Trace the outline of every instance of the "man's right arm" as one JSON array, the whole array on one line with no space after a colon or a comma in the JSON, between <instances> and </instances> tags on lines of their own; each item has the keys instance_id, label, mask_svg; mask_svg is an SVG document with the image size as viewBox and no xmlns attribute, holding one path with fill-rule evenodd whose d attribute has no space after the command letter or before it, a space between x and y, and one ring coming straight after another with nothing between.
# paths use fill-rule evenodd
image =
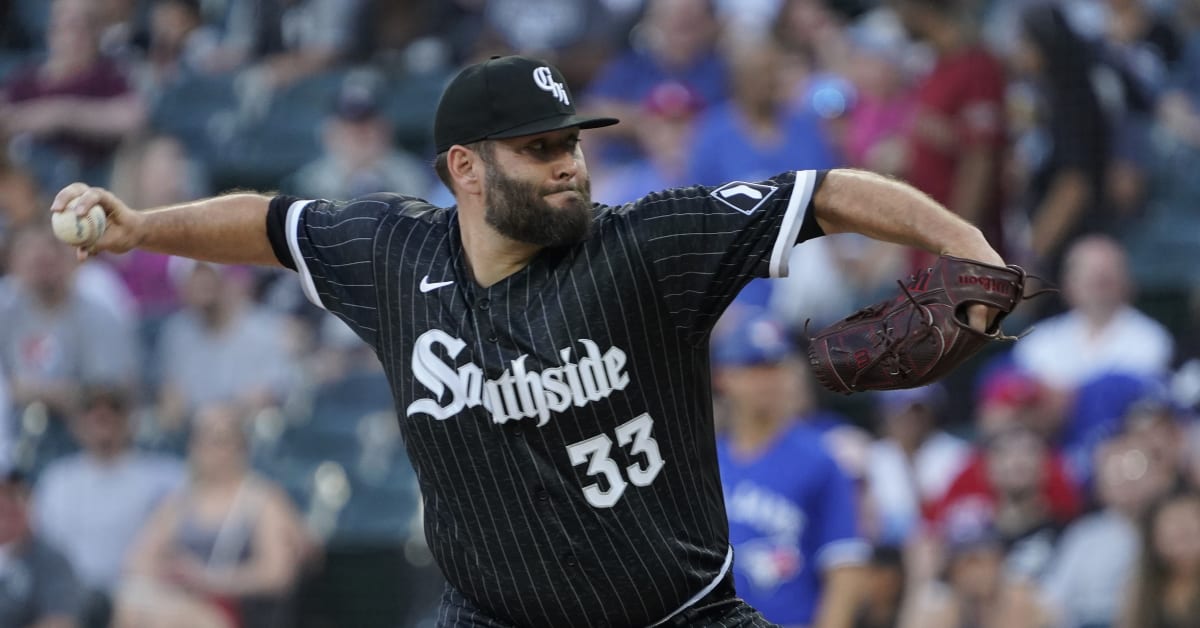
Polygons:
<instances>
[{"instance_id":1,"label":"man's right arm","mask_svg":"<svg viewBox=\"0 0 1200 628\"><path fill-rule=\"evenodd\" d=\"M223 264L252 264L281 267L267 234L267 215L271 198L263 195L244 193L232 194L141 212L132 210L113 194L103 189L76 182L59 192L51 207L51 211L72 211L84 216L93 205L100 205L108 216L108 226L100 240L86 254L105 252L122 253L135 248Z\"/></svg>"}]
</instances>

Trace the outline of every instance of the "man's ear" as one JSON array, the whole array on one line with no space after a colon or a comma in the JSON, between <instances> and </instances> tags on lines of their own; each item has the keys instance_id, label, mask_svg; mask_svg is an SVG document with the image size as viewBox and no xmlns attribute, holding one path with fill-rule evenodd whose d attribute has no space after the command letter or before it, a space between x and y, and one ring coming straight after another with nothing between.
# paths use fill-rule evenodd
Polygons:
<instances>
[{"instance_id":1,"label":"man's ear","mask_svg":"<svg viewBox=\"0 0 1200 628\"><path fill-rule=\"evenodd\" d=\"M474 152L460 145L455 145L450 148L447 154L447 167L457 189L467 193L481 194L484 186L484 165L481 158Z\"/></svg>"}]
</instances>

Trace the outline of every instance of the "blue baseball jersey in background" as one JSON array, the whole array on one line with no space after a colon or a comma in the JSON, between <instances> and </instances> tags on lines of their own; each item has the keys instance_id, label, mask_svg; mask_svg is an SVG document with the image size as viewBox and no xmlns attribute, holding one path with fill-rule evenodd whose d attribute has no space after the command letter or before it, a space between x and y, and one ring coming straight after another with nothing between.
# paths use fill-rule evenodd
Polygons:
<instances>
[{"instance_id":1,"label":"blue baseball jersey in background","mask_svg":"<svg viewBox=\"0 0 1200 628\"><path fill-rule=\"evenodd\" d=\"M815 618L820 594L822 572L838 565L865 563L871 548L858 534L855 487L827 451L820 432L799 421L785 429L775 441L751 460L733 455L730 440L723 434L718 440L718 456L730 528L730 540L735 552L733 571L738 594L771 621L783 624L810 624Z\"/></svg>"}]
</instances>

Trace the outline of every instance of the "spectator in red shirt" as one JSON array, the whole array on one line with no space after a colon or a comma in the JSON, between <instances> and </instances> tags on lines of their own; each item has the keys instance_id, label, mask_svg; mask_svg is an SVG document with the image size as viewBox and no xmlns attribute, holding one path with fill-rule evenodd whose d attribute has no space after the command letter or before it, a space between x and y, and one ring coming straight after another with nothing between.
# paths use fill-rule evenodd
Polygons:
<instances>
[{"instance_id":1,"label":"spectator in red shirt","mask_svg":"<svg viewBox=\"0 0 1200 628\"><path fill-rule=\"evenodd\" d=\"M937 528L941 530L949 523L962 516L977 516L989 521L997 530L1007 550L1009 574L1038 578L1046 569L1059 533L1080 511L1080 497L1069 481L1061 458L1051 452L1045 441L1029 428L1015 425L988 436L981 451L950 487L938 511Z\"/></svg>"},{"instance_id":2,"label":"spectator in red shirt","mask_svg":"<svg viewBox=\"0 0 1200 628\"><path fill-rule=\"evenodd\" d=\"M145 117L145 108L121 72L112 61L102 56L99 49L100 23L96 5L88 0L54 0L47 35L47 58L39 64L17 72L0 90L0 134L29 149L17 153L27 153L31 168L44 188L52 189L75 180L83 180L93 184L106 184L108 161L120 139L141 127Z\"/></svg>"},{"instance_id":3,"label":"spectator in red shirt","mask_svg":"<svg viewBox=\"0 0 1200 628\"><path fill-rule=\"evenodd\" d=\"M959 0L893 0L894 8L911 35L928 43L938 58L931 73L921 81L916 90L916 110L908 136L907 178L912 184L978 227L995 247L1002 248L1002 169L1006 138L1003 104L1006 80L1003 64L984 49L967 18L970 3ZM923 252L913 260L914 268L926 267L933 258Z\"/></svg>"},{"instance_id":4,"label":"spectator in red shirt","mask_svg":"<svg viewBox=\"0 0 1200 628\"><path fill-rule=\"evenodd\" d=\"M988 376L982 383L977 399L974 423L979 431L982 446L977 449L940 499L927 513L936 522L943 522L949 511L965 503L974 503L992 511L1002 497L1003 490L996 485L989 461L994 453L1005 453L995 447L1023 439L1007 438L1011 435L1031 434L1029 450L1037 450L1040 467L1036 476L1037 498L1041 500L1055 524L1065 524L1079 514L1082 502L1062 456L1045 446L1057 432L1054 408L1049 407L1050 402L1044 389L1030 376L1010 368L1002 368Z\"/></svg>"},{"instance_id":5,"label":"spectator in red shirt","mask_svg":"<svg viewBox=\"0 0 1200 628\"><path fill-rule=\"evenodd\" d=\"M989 451L1001 453L998 447L1014 442L1037 445L1030 451L1040 458L1037 487L1038 496L1044 501L1050 517L1056 524L1065 525L1081 512L1081 503L1078 491L1070 481L1061 457L1046 450L1043 442L1034 433L1023 427L1013 426L1001 431L989 438L984 448L974 454L967 466L952 483L935 511L935 519L941 520L958 505L968 501L976 501L990 509L996 509L1003 495L994 484L993 465L989 461Z\"/></svg>"}]
</instances>

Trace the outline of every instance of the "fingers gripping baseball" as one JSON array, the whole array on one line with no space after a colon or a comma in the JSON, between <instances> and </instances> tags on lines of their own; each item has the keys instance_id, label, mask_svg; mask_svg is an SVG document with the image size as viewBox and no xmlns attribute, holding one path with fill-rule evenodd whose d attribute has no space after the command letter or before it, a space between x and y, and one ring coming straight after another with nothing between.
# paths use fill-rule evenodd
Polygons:
<instances>
[{"instance_id":1,"label":"fingers gripping baseball","mask_svg":"<svg viewBox=\"0 0 1200 628\"><path fill-rule=\"evenodd\" d=\"M80 259L99 252L123 253L137 246L140 215L133 211L112 193L102 188L89 186L83 183L74 183L62 189L55 197L51 206L52 220L56 228L56 235L65 242L76 245ZM97 206L103 213L102 218L91 213ZM68 220L67 215L72 215L76 220Z\"/></svg>"}]
</instances>

